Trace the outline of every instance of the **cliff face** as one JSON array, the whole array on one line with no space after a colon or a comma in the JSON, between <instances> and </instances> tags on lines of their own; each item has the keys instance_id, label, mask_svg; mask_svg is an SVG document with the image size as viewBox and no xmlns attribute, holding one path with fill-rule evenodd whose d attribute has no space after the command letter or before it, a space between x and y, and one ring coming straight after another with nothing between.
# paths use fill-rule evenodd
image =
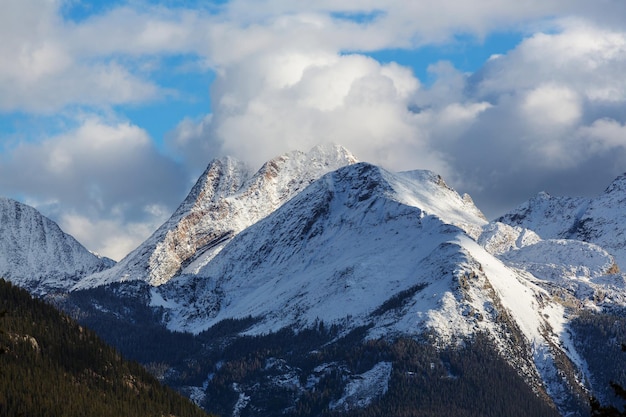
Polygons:
<instances>
[{"instance_id":1,"label":"cliff face","mask_svg":"<svg viewBox=\"0 0 626 417\"><path fill-rule=\"evenodd\" d=\"M243 230L271 213L324 174L346 165L355 163L356 159L350 152L339 146L329 145L316 147L306 153L297 151L285 154L268 161L254 174L242 163L231 158L225 158L211 162L185 200L168 221L140 246L110 270L92 276L80 282L75 288L84 289L109 283L130 280L143 280L155 286L164 284L178 274L195 273L217 255L233 237Z\"/></svg>"}]
</instances>

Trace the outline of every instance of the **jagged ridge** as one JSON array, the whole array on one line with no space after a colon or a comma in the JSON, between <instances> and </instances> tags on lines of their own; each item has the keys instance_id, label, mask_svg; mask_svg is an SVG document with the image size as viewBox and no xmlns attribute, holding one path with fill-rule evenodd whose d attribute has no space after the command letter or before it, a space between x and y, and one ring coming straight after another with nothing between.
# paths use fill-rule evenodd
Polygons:
<instances>
[{"instance_id":1,"label":"jagged ridge","mask_svg":"<svg viewBox=\"0 0 626 417\"><path fill-rule=\"evenodd\" d=\"M144 280L153 285L161 285L179 273L193 273L209 261L238 233L271 213L323 174L343 166L356 162L356 158L344 148L334 145L320 145L306 153L297 151L284 154L264 164L256 174L252 175L246 165L230 157L212 161L191 191L189 195L168 221L141 245L110 270L92 276L78 284L75 289L92 287L108 283L129 280Z\"/></svg>"},{"instance_id":2,"label":"jagged ridge","mask_svg":"<svg viewBox=\"0 0 626 417\"><path fill-rule=\"evenodd\" d=\"M496 221L533 230L545 239L574 239L596 244L609 252L615 259L617 265L622 269L626 269L626 242L623 238L626 233L626 213L624 209L626 202L626 174L618 177L608 186L602 194L595 198L573 197L556 197L543 192L501 217Z\"/></svg>"},{"instance_id":3,"label":"jagged ridge","mask_svg":"<svg viewBox=\"0 0 626 417\"><path fill-rule=\"evenodd\" d=\"M249 315L265 318L265 326L257 330L277 329L299 321L308 324L318 316L333 322L347 315L362 316L384 302L390 295L419 283L419 275L410 259L416 263L443 242L466 229L469 233L478 229L486 222L479 215L461 214L468 203L455 192L442 184L438 176L425 172L397 175L369 164L361 163L340 169L323 177L265 219L248 228L234 239L209 263L195 275L186 276L154 290L153 304L168 307L171 328L199 331L225 318L240 318Z\"/></svg>"}]
</instances>

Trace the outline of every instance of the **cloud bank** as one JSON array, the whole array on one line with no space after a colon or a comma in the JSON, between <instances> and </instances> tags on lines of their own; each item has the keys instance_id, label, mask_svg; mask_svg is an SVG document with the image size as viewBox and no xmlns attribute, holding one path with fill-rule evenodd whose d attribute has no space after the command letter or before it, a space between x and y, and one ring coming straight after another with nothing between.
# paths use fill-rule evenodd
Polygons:
<instances>
[{"instance_id":1,"label":"cloud bank","mask_svg":"<svg viewBox=\"0 0 626 417\"><path fill-rule=\"evenodd\" d=\"M371 1L317 1L313 6L284 0L238 1L192 8L173 7L170 2L130 2L75 20L62 13L73 5L59 0L9 0L0 19L0 59L7 64L0 67L0 117L9 119L17 114L53 122L53 132L26 130L5 135L0 150L0 194L16 196L38 207L92 249L118 259L156 228L182 199L199 173L214 156L233 155L255 166L282 152L328 142L343 144L361 159L395 170L431 169L443 175L457 190L469 193L490 218L543 190L556 194L596 194L626 167L626 81L622 75L626 62L626 2L606 0L601 7L582 0L441 2ZM205 86L212 107L203 116L185 118L164 138L155 138L125 116L125 109L178 100L182 93L161 80L169 58L177 58L187 70L216 75L211 84ZM398 48L407 56L421 48L456 45L461 37L480 45L482 39L504 31L518 33L521 41L512 49L493 56L473 73L464 73L450 61L416 61L409 66L375 60L369 53ZM429 79L417 79L414 68L428 68Z\"/></svg>"}]
</instances>

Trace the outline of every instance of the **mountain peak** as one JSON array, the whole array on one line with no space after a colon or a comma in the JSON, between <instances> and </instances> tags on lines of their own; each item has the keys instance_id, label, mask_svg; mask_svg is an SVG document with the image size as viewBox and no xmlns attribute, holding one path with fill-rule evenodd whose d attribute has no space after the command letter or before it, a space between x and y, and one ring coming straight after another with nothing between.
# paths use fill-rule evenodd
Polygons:
<instances>
[{"instance_id":1,"label":"mountain peak","mask_svg":"<svg viewBox=\"0 0 626 417\"><path fill-rule=\"evenodd\" d=\"M400 286L415 286L416 263L445 241L482 228L486 221L465 207L467 202L452 189L442 186L436 175L426 171L397 174L368 163L362 162L339 168L325 175L266 217L236 236L213 258L197 271L153 289L153 305L163 306L168 312L168 326L175 330L201 331L223 319L250 316L265 318L254 330L262 332L283 327L295 322L310 323L317 317L333 322L342 318L347 313L362 316L382 303Z\"/></svg>"},{"instance_id":2,"label":"mountain peak","mask_svg":"<svg viewBox=\"0 0 626 417\"><path fill-rule=\"evenodd\" d=\"M605 189L604 194L609 194L619 192L626 192L626 173L624 173L616 178L609 186Z\"/></svg>"},{"instance_id":3,"label":"mountain peak","mask_svg":"<svg viewBox=\"0 0 626 417\"><path fill-rule=\"evenodd\" d=\"M273 186L279 189L286 188L291 188L296 180L304 181L306 179L309 183L326 173L344 166L353 164L358 162L356 158L346 149L342 146L330 144L318 145L307 152L299 151L291 151L278 156L266 162L259 170L251 181L256 181L259 187L265 183L276 182Z\"/></svg>"},{"instance_id":4,"label":"mountain peak","mask_svg":"<svg viewBox=\"0 0 626 417\"><path fill-rule=\"evenodd\" d=\"M91 276L79 283L76 288L86 288L124 280L143 280L155 286L161 285L180 273L194 273L218 254L232 238L245 229L268 215L320 177L326 173L356 162L356 158L343 147L335 145L319 145L306 152L294 151L278 156L267 162L253 175L247 165L229 156L212 160L187 197L167 222L162 225L155 233L111 270Z\"/></svg>"},{"instance_id":5,"label":"mountain peak","mask_svg":"<svg viewBox=\"0 0 626 417\"><path fill-rule=\"evenodd\" d=\"M35 294L44 294L50 291L67 291L81 278L89 274L111 267L115 261L94 255L71 236L64 233L56 223L45 217L34 208L11 199L0 197L0 276L9 280L15 284L28 289Z\"/></svg>"},{"instance_id":6,"label":"mountain peak","mask_svg":"<svg viewBox=\"0 0 626 417\"><path fill-rule=\"evenodd\" d=\"M239 190L243 184L250 176L250 169L246 164L230 156L212 160L199 178L187 197L181 205L176 211L173 217L177 217L177 213L183 215L192 210L201 210L202 206L214 201L224 196L230 195Z\"/></svg>"},{"instance_id":7,"label":"mountain peak","mask_svg":"<svg viewBox=\"0 0 626 417\"><path fill-rule=\"evenodd\" d=\"M626 173L619 176L605 189L604 193L594 198L578 197L551 196L546 193L541 193L498 219L497 221L533 230L544 239L575 239L598 245L609 252L615 259L616 263L622 270L626 269L626 244L622 237L625 233L626 215L623 209L626 198Z\"/></svg>"}]
</instances>

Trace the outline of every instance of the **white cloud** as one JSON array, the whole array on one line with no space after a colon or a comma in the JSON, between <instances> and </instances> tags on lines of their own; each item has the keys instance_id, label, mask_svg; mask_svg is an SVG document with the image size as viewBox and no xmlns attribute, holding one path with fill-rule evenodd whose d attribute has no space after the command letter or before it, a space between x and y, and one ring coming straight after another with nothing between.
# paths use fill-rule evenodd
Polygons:
<instances>
[{"instance_id":1,"label":"white cloud","mask_svg":"<svg viewBox=\"0 0 626 417\"><path fill-rule=\"evenodd\" d=\"M0 159L0 187L8 193L26 196L31 204L41 209L43 213L61 222L76 236L95 245L99 239L103 242L89 248L101 251L104 255L116 257L130 245L137 245L154 229L155 223L164 220L162 211L146 210L151 207L166 207L171 211L183 198L188 186L187 177L181 167L168 158L159 154L144 130L125 122L105 120L92 116L81 120L79 126L69 132L37 142L22 143L6 152ZM123 248L111 253L107 242L127 242ZM97 235L88 235L88 230L98 231ZM86 231L79 231L81 224L86 226Z\"/></svg>"},{"instance_id":2,"label":"white cloud","mask_svg":"<svg viewBox=\"0 0 626 417\"><path fill-rule=\"evenodd\" d=\"M493 215L543 189L556 194L598 193L617 175L626 169L626 137L624 133L626 98L626 83L620 74L626 63L626 31L599 28L579 20L564 22L560 32L534 34L508 53L489 60L481 70L463 81L446 83L450 90L425 99L431 102L472 103L489 102L489 107L478 113L471 123L464 125L454 141L435 140L448 137L450 130L444 127L433 134L436 149L446 156L454 171L453 178L468 191Z\"/></svg>"},{"instance_id":3,"label":"white cloud","mask_svg":"<svg viewBox=\"0 0 626 417\"><path fill-rule=\"evenodd\" d=\"M53 113L69 106L84 105L105 108L113 105L151 101L165 97L169 93L135 69L135 59L125 60L123 56L140 56L150 53L162 53L181 49L184 43L179 38L189 39L185 36L185 18L171 22L166 17L155 15L143 15L124 9L78 24L62 20L59 10L61 2L41 0L9 0L3 3L3 12L0 16L0 62L0 112L23 111L41 113Z\"/></svg>"},{"instance_id":4,"label":"white cloud","mask_svg":"<svg viewBox=\"0 0 626 417\"><path fill-rule=\"evenodd\" d=\"M496 27L494 15L520 22L551 10L586 10L582 3L526 3L526 12L502 1L503 6L486 7L488 3L472 4L473 9L439 19L440 7L464 7L455 2L408 5L401 19L399 3L391 2L381 16L362 26L351 21L341 22L317 14L302 17L295 6L280 2L266 2L264 10L292 10L288 16L278 20L273 12L247 10L246 19L254 20L253 13L261 13L264 17L247 26L228 26L241 48L226 52L216 48L213 56L220 72L212 88L212 118L196 125L187 121L179 126L180 139L193 130L187 153L199 153L199 144L212 153L232 154L258 165L269 157L293 148L305 149L315 142L332 141L344 144L362 159L385 165L393 169L431 168L450 178L452 183L472 192L484 193L477 198L494 207L499 196L486 196L494 187L516 189L527 198L542 176L558 176L583 164L595 164L618 139L594 139L604 146L590 146L590 127L599 118L618 117L626 99L626 81L620 74L626 63L626 32L609 26L604 28L582 18L552 19L545 33L532 34L513 50L488 60L478 74L463 74L450 63L440 62L429 66L435 83L425 88L409 69L394 64L386 66L359 54L341 54L343 49L357 48L356 31L386 32L381 44L398 46L454 33L462 28L473 34ZM414 6L425 12L409 25ZM382 30L394 18L398 28ZM433 18L426 26L417 24L426 16ZM597 127L592 132L608 135L608 130ZM510 199L512 192L499 192L501 198ZM616 4L612 4L617 14L624 11ZM587 141L579 140L585 128ZM332 6L320 5L316 13ZM524 177L529 182L519 186ZM220 33L214 39L224 39Z\"/></svg>"},{"instance_id":5,"label":"white cloud","mask_svg":"<svg viewBox=\"0 0 626 417\"><path fill-rule=\"evenodd\" d=\"M568 127L573 125L578 122L582 114L582 103L577 93L573 90L567 87L547 84L549 85L540 85L527 93L522 100L521 107L522 114L526 117L528 122L537 125L542 129L551 129L553 126L558 127Z\"/></svg>"},{"instance_id":6,"label":"white cloud","mask_svg":"<svg viewBox=\"0 0 626 417\"><path fill-rule=\"evenodd\" d=\"M603 29L578 19L576 20L565 20L561 22L561 30L557 33L538 33L527 39L505 56L489 61L481 74L484 78L478 84L479 94L486 95L522 91L535 88L541 83L551 83L569 87L591 101L623 101L626 97L626 80L619 76L621 70L626 64L626 34L623 30Z\"/></svg>"},{"instance_id":7,"label":"white cloud","mask_svg":"<svg viewBox=\"0 0 626 417\"><path fill-rule=\"evenodd\" d=\"M626 33L595 28L577 21L564 27L563 32L552 34L537 34L522 42L517 48L506 55L487 63L472 87L477 97L487 98L496 105L503 124L508 119L511 127L505 135L519 147L519 157L530 169L540 163L572 166L595 156L593 149L577 139L579 130L587 130L588 125L612 113L613 108L623 108L626 103L626 82L619 74L626 63ZM493 142L503 139L492 137ZM521 117L523 125L517 124ZM487 119L487 124L494 121Z\"/></svg>"},{"instance_id":8,"label":"white cloud","mask_svg":"<svg viewBox=\"0 0 626 417\"><path fill-rule=\"evenodd\" d=\"M188 145L191 153L200 153L198 145L209 143L208 149L224 154L230 154L257 165L276 155L291 149L306 149L320 142L342 143L363 159L402 168L414 168L416 164L443 171L445 164L431 153L419 129L419 117L409 110L411 101L421 85L410 70L395 64L382 65L373 59L360 55L326 54L314 51L308 54L302 51L282 51L242 61L228 68L214 83L212 99L213 113L210 122L204 120L195 125L187 120L181 123L170 141L175 146Z\"/></svg>"},{"instance_id":9,"label":"white cloud","mask_svg":"<svg viewBox=\"0 0 626 417\"><path fill-rule=\"evenodd\" d=\"M621 149L622 151L626 150L626 127L624 124L608 118L605 118L594 121L590 126L584 126L579 129L580 140L584 141L583 145L589 148L592 152L605 151L607 150L612 151Z\"/></svg>"},{"instance_id":10,"label":"white cloud","mask_svg":"<svg viewBox=\"0 0 626 417\"><path fill-rule=\"evenodd\" d=\"M130 221L121 215L111 218L90 218L75 212L64 212L58 220L60 227L67 233L73 236L80 242L94 252L118 261L134 249L159 227L166 218L169 212L165 207L148 206L145 211L151 215L145 221Z\"/></svg>"},{"instance_id":11,"label":"white cloud","mask_svg":"<svg viewBox=\"0 0 626 417\"><path fill-rule=\"evenodd\" d=\"M256 33L254 50L260 50L259 45L269 39L257 36L269 27L276 35L287 30L298 45L310 47L312 42L318 47L322 44L354 50L374 50L390 47L410 47L447 41L459 33L483 36L494 30L524 29L533 26L550 25L550 19L555 16L580 16L604 23L619 22L626 14L626 6L619 0L605 1L601 7L591 4L586 0L530 0L522 2L511 0L478 0L470 2L457 0L421 1L389 0L383 3L379 1L338 1L328 0L305 3L282 0L266 0L262 1L236 0L228 3L224 16L231 22L238 23L240 28L251 29ZM342 13L346 16L364 16L366 24L360 25L349 19L341 19Z\"/></svg>"},{"instance_id":12,"label":"white cloud","mask_svg":"<svg viewBox=\"0 0 626 417\"><path fill-rule=\"evenodd\" d=\"M182 167L157 151L144 129L114 117L121 104L147 104L174 93L157 82L162 61L169 56L186 56L218 74L211 88L211 115L182 121L167 139L168 150L197 173L214 157L229 153L257 165L289 149L306 149L319 142L331 141L345 145L361 158L394 169L428 168L439 172L492 207L525 199L542 178L555 178L554 184L564 190L568 182L590 183L583 174L594 170L610 174L626 159L624 145L626 82L622 72L626 65L626 2L607 0L601 7L587 0L472 1L444 0L438 2L391 0L384 3L368 0L297 2L282 0L236 0L212 9L195 10L134 2L76 22L65 21L59 12L62 0L7 0L0 15L0 112L63 114L99 112L113 115L109 121L91 115L69 123L77 126L58 134L11 145L0 161L0 187L41 203L54 201L47 207L67 228L105 254L123 253L153 226L161 214L146 211L150 206L173 209L189 186ZM447 62L429 63L434 83L425 87L409 69L396 64L382 64L362 54L372 50L447 44L456 36L481 38L498 29L529 33L516 49L491 58L477 74L464 74Z\"/></svg>"}]
</instances>

